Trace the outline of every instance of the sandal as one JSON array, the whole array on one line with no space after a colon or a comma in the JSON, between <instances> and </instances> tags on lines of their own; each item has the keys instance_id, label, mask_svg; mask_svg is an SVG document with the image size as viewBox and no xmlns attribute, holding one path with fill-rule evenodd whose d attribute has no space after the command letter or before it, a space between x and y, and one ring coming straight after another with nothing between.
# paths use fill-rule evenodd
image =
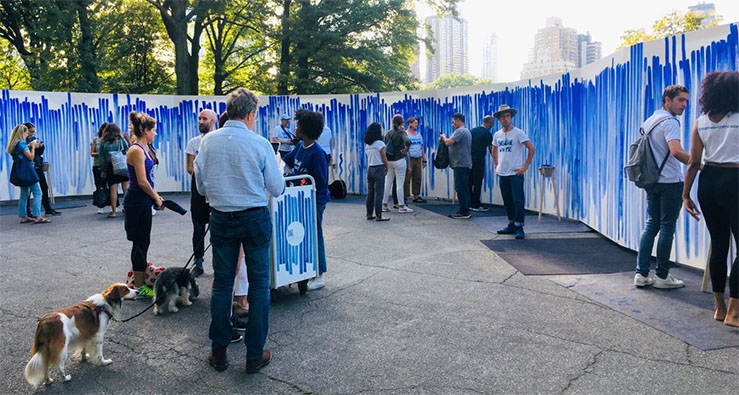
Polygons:
<instances>
[{"instance_id":1,"label":"sandal","mask_svg":"<svg viewBox=\"0 0 739 395\"><path fill-rule=\"evenodd\" d=\"M34 222L33 219L29 218L23 218L19 220L21 224L27 223Z\"/></svg>"},{"instance_id":2,"label":"sandal","mask_svg":"<svg viewBox=\"0 0 739 395\"><path fill-rule=\"evenodd\" d=\"M49 219L44 217L39 217L33 221L36 224L45 223L49 223L53 222Z\"/></svg>"},{"instance_id":3,"label":"sandal","mask_svg":"<svg viewBox=\"0 0 739 395\"><path fill-rule=\"evenodd\" d=\"M111 213L106 217L111 218L116 218L117 216L116 214L112 213Z\"/></svg>"}]
</instances>

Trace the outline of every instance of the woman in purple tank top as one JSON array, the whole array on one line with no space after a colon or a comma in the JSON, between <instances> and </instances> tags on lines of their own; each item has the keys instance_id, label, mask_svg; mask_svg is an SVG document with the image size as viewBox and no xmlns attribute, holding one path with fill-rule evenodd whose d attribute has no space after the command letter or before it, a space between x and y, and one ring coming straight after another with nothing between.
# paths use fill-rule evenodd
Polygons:
<instances>
[{"instance_id":1,"label":"woman in purple tank top","mask_svg":"<svg viewBox=\"0 0 739 395\"><path fill-rule=\"evenodd\" d=\"M125 218L125 228L128 240L132 241L131 261L132 265L134 284L138 291L139 295L152 297L153 293L150 287L144 285L144 275L147 265L147 255L150 239L152 220L152 205L158 210L162 209L163 200L154 188L153 174L154 162L148 153L147 146L153 142L156 136L156 120L143 113L130 112L129 119L132 126L132 131L136 138L136 142L132 144L127 154L127 161L130 183L128 190L124 198Z\"/></svg>"}]
</instances>

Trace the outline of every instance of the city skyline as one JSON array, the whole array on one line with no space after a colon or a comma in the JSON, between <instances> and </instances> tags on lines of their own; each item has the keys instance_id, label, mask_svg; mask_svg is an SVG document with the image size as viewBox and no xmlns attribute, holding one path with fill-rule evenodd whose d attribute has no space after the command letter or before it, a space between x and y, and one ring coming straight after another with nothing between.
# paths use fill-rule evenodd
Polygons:
<instances>
[{"instance_id":1,"label":"city skyline","mask_svg":"<svg viewBox=\"0 0 739 395\"><path fill-rule=\"evenodd\" d=\"M482 44L494 33L497 37L497 48L499 56L497 82L507 82L519 80L523 66L528 60L529 51L534 47L536 33L544 24L547 17L561 17L564 25L573 28L579 33L589 33L594 41L601 43L601 57L614 53L621 42L621 36L626 30L643 28L651 31L654 21L674 10L681 12L688 12L689 8L701 3L696 0L674 0L669 5L632 0L623 0L617 3L609 2L594 2L579 0L564 0L554 3L542 3L529 0L522 0L502 7L484 0L462 0L458 6L459 16L467 20L469 43L468 47L469 59L469 73L479 78L482 74ZM734 1L718 0L709 2L715 5L715 13L724 17L720 24L725 24L739 21L739 7ZM425 4L419 3L417 10L419 20L423 21L435 12ZM425 56L420 56L422 70L426 61Z\"/></svg>"}]
</instances>

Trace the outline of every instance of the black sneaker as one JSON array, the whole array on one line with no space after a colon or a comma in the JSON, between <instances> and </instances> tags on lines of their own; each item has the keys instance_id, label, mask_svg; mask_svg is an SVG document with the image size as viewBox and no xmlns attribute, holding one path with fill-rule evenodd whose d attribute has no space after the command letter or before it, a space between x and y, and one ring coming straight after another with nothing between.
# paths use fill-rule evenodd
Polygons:
<instances>
[{"instance_id":1,"label":"black sneaker","mask_svg":"<svg viewBox=\"0 0 739 395\"><path fill-rule=\"evenodd\" d=\"M428 202L424 199L420 197L418 197L413 199L413 203L426 203Z\"/></svg>"},{"instance_id":2,"label":"black sneaker","mask_svg":"<svg viewBox=\"0 0 739 395\"><path fill-rule=\"evenodd\" d=\"M227 369L229 364L227 356L226 347L212 350L208 357L208 361L211 366L215 368L216 371L223 371Z\"/></svg>"},{"instance_id":3,"label":"black sneaker","mask_svg":"<svg viewBox=\"0 0 739 395\"><path fill-rule=\"evenodd\" d=\"M467 219L471 218L471 217L470 213L464 214L460 213L456 213L452 215L449 215L450 218L457 219Z\"/></svg>"},{"instance_id":4,"label":"black sneaker","mask_svg":"<svg viewBox=\"0 0 739 395\"><path fill-rule=\"evenodd\" d=\"M247 321L242 319L242 318L235 314L232 314L231 321L232 325L232 329L235 331L244 332L246 329L247 325Z\"/></svg>"},{"instance_id":5,"label":"black sneaker","mask_svg":"<svg viewBox=\"0 0 739 395\"><path fill-rule=\"evenodd\" d=\"M523 226L519 226L516 231L515 234L515 239L520 240L525 239L525 233L523 229Z\"/></svg>"},{"instance_id":6,"label":"black sneaker","mask_svg":"<svg viewBox=\"0 0 739 395\"><path fill-rule=\"evenodd\" d=\"M242 335L235 330L232 330L232 336L231 343L237 343L243 340L243 335Z\"/></svg>"},{"instance_id":7,"label":"black sneaker","mask_svg":"<svg viewBox=\"0 0 739 395\"><path fill-rule=\"evenodd\" d=\"M52 216L61 215L62 213L53 209L50 210L45 212L46 214L46 216Z\"/></svg>"},{"instance_id":8,"label":"black sneaker","mask_svg":"<svg viewBox=\"0 0 739 395\"><path fill-rule=\"evenodd\" d=\"M509 223L507 227L499 230L498 229L497 234L508 235L516 234L517 228L513 223Z\"/></svg>"},{"instance_id":9,"label":"black sneaker","mask_svg":"<svg viewBox=\"0 0 739 395\"><path fill-rule=\"evenodd\" d=\"M196 266L191 269L191 275L194 277L198 277L204 273L204 271L202 267L200 266Z\"/></svg>"}]
</instances>

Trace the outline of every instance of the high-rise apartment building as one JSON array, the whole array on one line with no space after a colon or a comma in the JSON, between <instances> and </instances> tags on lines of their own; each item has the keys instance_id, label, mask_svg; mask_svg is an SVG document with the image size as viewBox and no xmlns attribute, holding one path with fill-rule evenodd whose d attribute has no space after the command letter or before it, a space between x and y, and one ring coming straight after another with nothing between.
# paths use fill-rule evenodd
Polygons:
<instances>
[{"instance_id":1,"label":"high-rise apartment building","mask_svg":"<svg viewBox=\"0 0 739 395\"><path fill-rule=\"evenodd\" d=\"M715 19L716 13L715 5L712 3L702 3L688 7L689 11L694 14L699 15L704 17L701 24L702 28L706 27Z\"/></svg>"},{"instance_id":2,"label":"high-rise apartment building","mask_svg":"<svg viewBox=\"0 0 739 395\"><path fill-rule=\"evenodd\" d=\"M425 82L429 83L444 75L452 73L464 74L468 73L469 66L467 53L468 37L467 21L461 18L457 19L448 15L442 18L434 16L426 18L426 23L429 24L433 33L434 53L428 60L426 66L426 78Z\"/></svg>"},{"instance_id":3,"label":"high-rise apartment building","mask_svg":"<svg viewBox=\"0 0 739 395\"><path fill-rule=\"evenodd\" d=\"M594 42L589 32L586 34L578 34L578 61L577 66L580 67L594 62L602 57L602 46L601 42Z\"/></svg>"},{"instance_id":4,"label":"high-rise apartment building","mask_svg":"<svg viewBox=\"0 0 739 395\"><path fill-rule=\"evenodd\" d=\"M497 72L498 57L497 46L497 38L495 34L493 34L489 37L488 41L483 44L482 51L482 69L481 78L490 80L494 83L498 77Z\"/></svg>"},{"instance_id":5,"label":"high-rise apartment building","mask_svg":"<svg viewBox=\"0 0 739 395\"><path fill-rule=\"evenodd\" d=\"M578 37L575 29L563 26L561 18L555 17L550 17L546 19L546 27L538 30L535 40L534 48L530 53L530 58L528 63L524 65L521 77L523 79L563 72L574 69L578 67L579 57Z\"/></svg>"}]
</instances>

